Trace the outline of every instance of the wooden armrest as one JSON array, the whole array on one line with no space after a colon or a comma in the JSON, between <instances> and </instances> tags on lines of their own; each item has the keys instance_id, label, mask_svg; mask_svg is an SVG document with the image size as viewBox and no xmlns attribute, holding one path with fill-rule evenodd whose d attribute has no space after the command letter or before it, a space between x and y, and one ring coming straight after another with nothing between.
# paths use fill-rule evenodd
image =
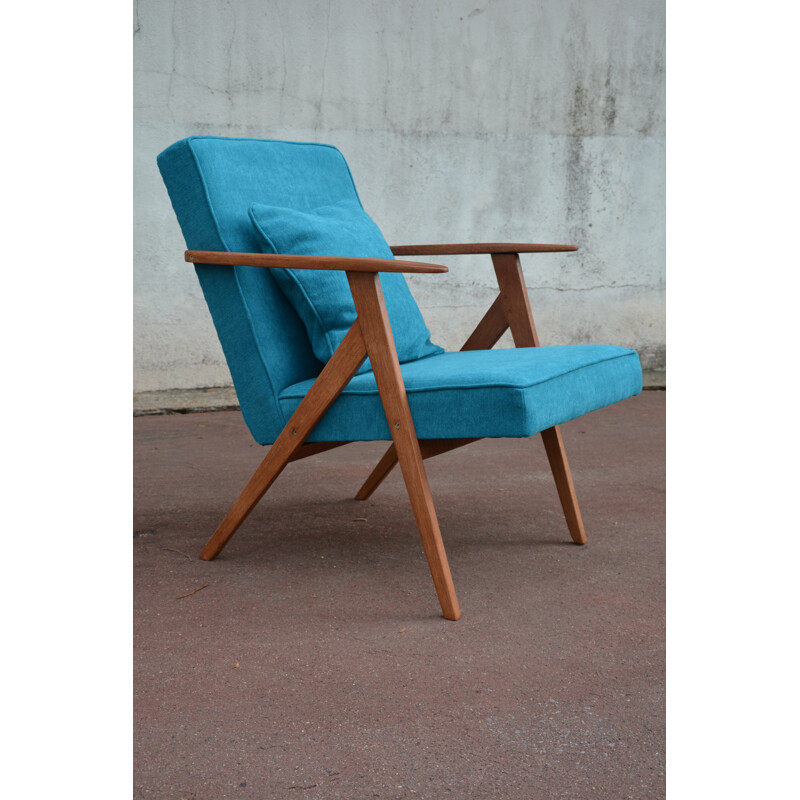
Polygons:
<instances>
[{"instance_id":1,"label":"wooden armrest","mask_svg":"<svg viewBox=\"0 0 800 800\"><path fill-rule=\"evenodd\" d=\"M206 251L185 251L185 261L197 264L204 264L277 268L339 270L351 272L363 272L374 273L383 272L406 273L447 273L449 268L442 265L389 259L270 254Z\"/></svg>"},{"instance_id":2,"label":"wooden armrest","mask_svg":"<svg viewBox=\"0 0 800 800\"><path fill-rule=\"evenodd\" d=\"M555 244L509 243L468 243L464 244L444 244L392 246L391 250L396 255L443 255L476 254L523 253L568 252L577 251L579 247L572 245Z\"/></svg>"}]
</instances>

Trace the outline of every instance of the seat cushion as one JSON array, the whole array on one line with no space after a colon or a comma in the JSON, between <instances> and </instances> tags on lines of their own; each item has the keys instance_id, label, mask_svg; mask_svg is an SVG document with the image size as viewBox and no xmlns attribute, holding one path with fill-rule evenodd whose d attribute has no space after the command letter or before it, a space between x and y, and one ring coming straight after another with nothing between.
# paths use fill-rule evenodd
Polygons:
<instances>
[{"instance_id":1,"label":"seat cushion","mask_svg":"<svg viewBox=\"0 0 800 800\"><path fill-rule=\"evenodd\" d=\"M248 210L264 252L303 255L317 255L392 259L393 255L379 229L355 199L308 210L301 210L253 203ZM328 361L357 317L345 272L332 270L274 269L273 276L306 326L315 356L324 363ZM383 273L380 278L399 360L403 363L445 352L430 341L430 333L401 273ZM362 373L371 369L368 361L359 369Z\"/></svg>"},{"instance_id":2,"label":"seat cushion","mask_svg":"<svg viewBox=\"0 0 800 800\"><path fill-rule=\"evenodd\" d=\"M568 345L561 346L444 353L404 364L401 368L417 433L419 439L503 437L525 437L639 393L642 388L642 371L637 353L630 349L608 345ZM391 438L373 374L368 372L354 377L311 435L308 441L387 440ZM279 403L287 421L314 381L306 380L288 387L279 396Z\"/></svg>"}]
</instances>

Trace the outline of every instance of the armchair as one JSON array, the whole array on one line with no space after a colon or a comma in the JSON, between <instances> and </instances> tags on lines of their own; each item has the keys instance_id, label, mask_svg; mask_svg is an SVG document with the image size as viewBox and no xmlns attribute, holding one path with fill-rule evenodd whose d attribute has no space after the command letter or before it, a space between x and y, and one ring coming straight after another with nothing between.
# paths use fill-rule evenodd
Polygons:
<instances>
[{"instance_id":1,"label":"armchair","mask_svg":"<svg viewBox=\"0 0 800 800\"><path fill-rule=\"evenodd\" d=\"M194 264L230 368L244 418L257 442L271 447L199 556L214 560L288 463L353 441L384 440L392 443L355 496L363 501L399 463L444 618L456 621L461 615L423 461L484 437L527 437L541 433L572 541L583 545L586 536L558 424L641 392L641 368L635 351L609 345L540 346L520 264L520 253L564 253L578 249L570 245L496 243L388 246L362 209L344 157L329 145L193 136L169 147L157 160L188 247L184 260ZM446 353L432 343L401 273L447 273L446 266L396 259L392 257L489 254L500 293L459 352ZM514 341L514 349L491 350L509 327Z\"/></svg>"}]
</instances>

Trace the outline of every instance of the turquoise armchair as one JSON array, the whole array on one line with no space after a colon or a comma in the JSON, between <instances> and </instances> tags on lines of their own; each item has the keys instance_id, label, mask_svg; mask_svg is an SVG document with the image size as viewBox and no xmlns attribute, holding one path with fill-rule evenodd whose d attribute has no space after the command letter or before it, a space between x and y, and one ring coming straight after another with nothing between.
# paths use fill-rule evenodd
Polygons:
<instances>
[{"instance_id":1,"label":"turquoise armchair","mask_svg":"<svg viewBox=\"0 0 800 800\"><path fill-rule=\"evenodd\" d=\"M423 462L428 458L485 437L542 437L572 539L580 545L587 540L558 424L641 392L642 372L636 351L611 345L539 346L520 262L520 253L574 252L575 246L504 243L389 247L361 206L349 168L338 149L321 144L213 137L193 137L177 142L158 156L158 164L188 248L184 259L194 265L223 348L246 424L257 443L270 446L263 460L202 551L201 559L214 559L289 462L355 441L385 440L391 444L355 497L367 499L396 464L400 465L444 618L458 620L460 611ZM467 254L490 255L500 292L460 352L446 352L433 343L402 273L444 273L444 266L394 258ZM509 327L516 348L491 350Z\"/></svg>"}]
</instances>

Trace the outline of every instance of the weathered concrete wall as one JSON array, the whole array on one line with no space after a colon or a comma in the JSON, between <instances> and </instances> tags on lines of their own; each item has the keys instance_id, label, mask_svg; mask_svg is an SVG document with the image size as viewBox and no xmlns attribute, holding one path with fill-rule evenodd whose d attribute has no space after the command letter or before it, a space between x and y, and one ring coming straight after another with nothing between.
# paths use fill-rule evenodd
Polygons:
<instances>
[{"instance_id":1,"label":"weathered concrete wall","mask_svg":"<svg viewBox=\"0 0 800 800\"><path fill-rule=\"evenodd\" d=\"M329 142L340 148L349 162L364 205L392 244L457 241L532 241L576 243L582 248L577 254L524 256L523 262L542 343L605 342L637 347L647 368L664 367L664 301L664 51L665 25L663 0L435 0L232 0L139 0L134 4L135 149L135 386L138 391L227 385L231 381L193 270L182 262L183 241L157 170L154 156L175 140L195 133ZM497 293L488 256L443 259L452 269L447 276L416 276L409 281L436 342L457 350Z\"/></svg>"}]
</instances>

